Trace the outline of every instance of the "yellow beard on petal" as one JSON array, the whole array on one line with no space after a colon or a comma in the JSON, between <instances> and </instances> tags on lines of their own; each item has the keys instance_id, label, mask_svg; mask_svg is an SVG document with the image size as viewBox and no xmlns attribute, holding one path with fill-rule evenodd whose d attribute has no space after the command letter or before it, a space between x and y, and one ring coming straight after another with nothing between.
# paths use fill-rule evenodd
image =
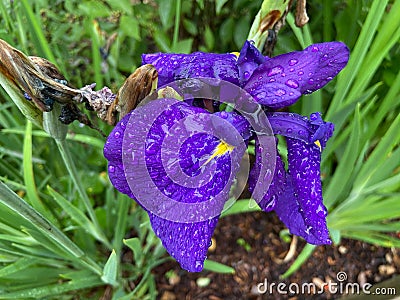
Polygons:
<instances>
[{"instance_id":1,"label":"yellow beard on petal","mask_svg":"<svg viewBox=\"0 0 400 300\"><path fill-rule=\"evenodd\" d=\"M201 167L202 167L207 164L213 159L217 157L219 157L227 153L228 153L232 152L235 147L221 140L219 144L217 145L212 154L207 160Z\"/></svg>"},{"instance_id":2,"label":"yellow beard on petal","mask_svg":"<svg viewBox=\"0 0 400 300\"><path fill-rule=\"evenodd\" d=\"M320 151L322 152L322 148L319 140L317 140L313 143L318 146Z\"/></svg>"}]
</instances>

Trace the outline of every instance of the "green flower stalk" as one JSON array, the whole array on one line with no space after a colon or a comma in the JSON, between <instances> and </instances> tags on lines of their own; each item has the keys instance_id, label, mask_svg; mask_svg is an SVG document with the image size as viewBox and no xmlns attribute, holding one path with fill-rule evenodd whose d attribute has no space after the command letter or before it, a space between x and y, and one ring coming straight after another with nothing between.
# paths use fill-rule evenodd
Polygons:
<instances>
[{"instance_id":1,"label":"green flower stalk","mask_svg":"<svg viewBox=\"0 0 400 300\"><path fill-rule=\"evenodd\" d=\"M258 50L262 51L265 43L268 36L268 30L273 28L278 21L284 16L290 5L291 1L289 0L264 0L260 10L256 16L254 20L247 39L253 41L255 46Z\"/></svg>"}]
</instances>

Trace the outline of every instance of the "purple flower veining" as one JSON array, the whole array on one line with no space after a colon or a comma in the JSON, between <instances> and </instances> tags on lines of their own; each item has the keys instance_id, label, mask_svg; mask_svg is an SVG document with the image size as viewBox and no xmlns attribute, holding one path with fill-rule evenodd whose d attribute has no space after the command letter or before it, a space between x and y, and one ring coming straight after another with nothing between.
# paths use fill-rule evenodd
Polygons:
<instances>
[{"instance_id":1,"label":"purple flower veining","mask_svg":"<svg viewBox=\"0 0 400 300\"><path fill-rule=\"evenodd\" d=\"M287 142L288 164L287 169L279 154L276 157L275 169L269 189L258 202L261 209L268 212L274 210L292 233L301 237L311 244L331 244L326 223L327 210L323 204L320 174L321 153L332 134L334 127L332 123L324 122L318 112L314 113L308 118L297 114L277 111L295 103L302 95L311 93L323 87L339 73L346 65L349 57L349 51L345 44L338 42L330 42L311 45L302 51L288 53L271 58L263 56L250 42L245 42L239 56L232 54L218 54L197 52L190 54L170 54L166 53L146 54L142 56L143 64L153 64L159 73L159 87L184 79L201 77L212 78L229 82L243 89L253 97L263 108L274 133L284 136ZM204 166L215 168L215 176L206 184L199 187L181 186L168 177L161 163L163 141L168 139L168 132L178 121L188 117L195 118L201 113L213 115L223 119L236 129L247 145L250 140L255 139L256 160L249 174L249 189L253 192L259 178L263 160L260 143L253 133L249 124L240 113L222 111L213 113L190 102L181 102L166 109L151 125L144 145L135 145L131 147L143 147L144 162L153 183L162 194L181 203L202 203L218 196L225 202L229 197L229 189L233 182L230 174L237 172L240 159L243 155L245 148L232 146L231 137L226 129L226 141L204 133L194 134L183 144L178 153L180 167L188 177L198 176ZM149 215L152 227L169 253L188 271L197 272L202 271L213 232L217 224L219 215L199 222L177 222L163 218L145 208ZM142 176L133 171L127 174L123 164L123 140L127 123L133 112L120 121L109 136L104 149L104 154L109 163L109 177L116 189L143 204L135 196L128 183L128 177ZM207 203L219 207L212 207L219 213L222 209L219 201ZM139 188L145 193L147 182ZM149 193L148 200L155 201L153 194ZM136 156L131 158L133 166L137 163ZM146 115L139 121L146 125ZM208 126L199 122L206 131Z\"/></svg>"}]
</instances>

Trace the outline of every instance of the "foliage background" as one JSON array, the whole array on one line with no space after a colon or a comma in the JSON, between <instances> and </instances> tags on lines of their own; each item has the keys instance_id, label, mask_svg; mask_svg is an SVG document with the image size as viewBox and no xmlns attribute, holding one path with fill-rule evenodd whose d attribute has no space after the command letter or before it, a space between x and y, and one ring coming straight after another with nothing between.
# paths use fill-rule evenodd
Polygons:
<instances>
[{"instance_id":1,"label":"foliage background","mask_svg":"<svg viewBox=\"0 0 400 300\"><path fill-rule=\"evenodd\" d=\"M102 155L104 139L88 128L73 123L69 128L67 149L77 168L78 187L66 165L58 144L43 131L26 121L5 92L1 89L0 108L0 179L64 233L82 252L74 254L65 250L65 244L55 242L51 236L4 205L5 193L0 195L0 299L38 298L69 299L78 293L86 298L98 298L107 290L112 291L115 299L154 298L157 294L151 269L168 259L159 241L151 231L146 214L129 199L115 191L108 180L106 162ZM338 40L345 42L351 50L351 60L340 76L321 91L305 97L290 109L306 115L316 111L322 111L326 120L336 124L335 134L324 153L322 169L325 202L330 211L328 222L335 243L343 236L389 247L399 247L400 183L399 112L400 66L400 0L315 0L308 3L309 24L300 30L293 25L293 15L288 15L287 24L279 33L275 54L301 49L314 42ZM44 57L57 64L72 86L80 87L96 81L98 88L106 85L116 91L123 81L140 63L142 53L161 51L189 53L193 51L230 52L241 48L262 1L238 0L207 1L203 0L182 1L178 0L64 1L28 0L12 1L1 0L0 37L25 53ZM314 249L309 244L285 276L293 273ZM218 272L233 272L232 268L207 261L206 268ZM248 201L242 200L227 214L249 211ZM125 253L132 250L134 261L125 261ZM118 35L107 51L107 43L114 33ZM108 133L112 128L99 124ZM91 210L85 203L85 198L90 202Z\"/></svg>"}]
</instances>

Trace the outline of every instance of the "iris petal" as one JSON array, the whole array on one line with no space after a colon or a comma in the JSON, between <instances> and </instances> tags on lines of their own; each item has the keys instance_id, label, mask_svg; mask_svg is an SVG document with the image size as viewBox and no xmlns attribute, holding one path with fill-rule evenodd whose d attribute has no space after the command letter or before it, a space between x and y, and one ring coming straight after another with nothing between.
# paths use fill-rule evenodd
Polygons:
<instances>
[{"instance_id":1,"label":"iris petal","mask_svg":"<svg viewBox=\"0 0 400 300\"><path fill-rule=\"evenodd\" d=\"M324 122L321 117L320 113L314 113L310 115L310 120L306 117L293 113L279 112L269 112L267 116L274 133L290 138L300 140L306 143L311 144L317 141L321 142L322 149L324 148L328 139L332 136L334 127L332 123Z\"/></svg>"},{"instance_id":2,"label":"iris petal","mask_svg":"<svg viewBox=\"0 0 400 300\"><path fill-rule=\"evenodd\" d=\"M198 77L216 78L230 82L237 85L239 84L238 76L239 78L238 69L236 63L236 56L233 54L216 54L210 53L197 52L190 54L172 54L166 53L144 54L142 56L142 64L153 64L158 72L159 87L163 86L176 80Z\"/></svg>"},{"instance_id":3,"label":"iris petal","mask_svg":"<svg viewBox=\"0 0 400 300\"><path fill-rule=\"evenodd\" d=\"M323 87L339 73L346 66L349 56L349 51L346 45L340 42L329 42L325 43L315 44L308 47L302 51L292 52L274 57L268 60L257 68L246 84L244 88L253 95L259 95L272 83L276 83L291 89L297 90L299 93L293 94L291 98L283 98L279 101L267 105L273 109L279 109L292 104L296 102L301 95L311 93ZM267 90L266 95L271 94ZM281 90L287 92L285 88Z\"/></svg>"},{"instance_id":4,"label":"iris petal","mask_svg":"<svg viewBox=\"0 0 400 300\"><path fill-rule=\"evenodd\" d=\"M214 151L222 141L208 132L215 124L200 117L212 115L203 109L192 107L182 101L165 109L152 123L147 135L145 149L145 161L147 172L160 193L179 203L204 203L208 211L215 213L203 221L185 222L179 222L164 218L147 207L146 203L154 200L155 196L154 191L147 190L147 193L139 193L142 197L136 200L148 212L154 232L161 240L167 251L181 264L182 268L192 272L197 272L202 270L208 247L211 242L211 238L224 204L229 196L229 191L235 174L239 168L239 163L245 149L244 145L231 148L227 151L222 151L210 159ZM137 130L134 134L126 133L128 119L134 114L142 119L135 121L139 124L145 124L146 120L151 117L151 107L148 112L143 105L129 114L117 125L109 136L104 149L104 155L109 161L109 178L117 189L133 198L141 188L140 184L135 185L135 191L131 190L127 178L131 181L144 175L136 168L140 162L136 160L140 145L135 145L138 141L137 136L141 133ZM172 168L179 166L188 177L196 176L213 168L212 177L204 177L204 183L200 182L194 187L185 185L170 178L165 168L169 168L168 163L164 167L161 152L161 148L167 155L171 154L179 159L179 164L172 163ZM197 121L186 122L184 130L198 130L202 131L187 138L180 147L177 154L170 144L165 143L172 127L182 120L193 115ZM229 112L226 118L222 118L219 113L215 118L225 119L234 126L238 126L238 135L247 135L242 131L249 131L248 126L242 124L240 116ZM135 169L125 167L122 152L123 145L132 145L130 149L123 148L131 154L128 164ZM148 181L142 187L148 187ZM202 164L207 160L207 165ZM146 105L155 104L151 102Z\"/></svg>"},{"instance_id":5,"label":"iris petal","mask_svg":"<svg viewBox=\"0 0 400 300\"><path fill-rule=\"evenodd\" d=\"M247 81L251 76L256 68L261 64L265 62L268 58L263 56L259 50L250 42L246 41L241 49L240 54L238 58L237 63L239 70L239 75L241 84Z\"/></svg>"},{"instance_id":6,"label":"iris petal","mask_svg":"<svg viewBox=\"0 0 400 300\"><path fill-rule=\"evenodd\" d=\"M289 174L288 185L293 191L297 198L299 209L297 211L303 217L305 226L304 233L299 235L304 237L310 244L331 244L326 223L327 210L323 204L321 180L320 177L320 168L321 154L320 150L316 145L305 143L299 140L287 138ZM292 187L289 186L292 182Z\"/></svg>"},{"instance_id":7,"label":"iris petal","mask_svg":"<svg viewBox=\"0 0 400 300\"><path fill-rule=\"evenodd\" d=\"M178 223L163 219L153 214L149 213L151 224L154 231L161 240L168 253L178 261L183 269L192 272L200 272L203 268L204 262L207 256L207 251L211 243L211 238L218 221L218 217L213 218L206 221L191 223Z\"/></svg>"},{"instance_id":8,"label":"iris petal","mask_svg":"<svg viewBox=\"0 0 400 300\"><path fill-rule=\"evenodd\" d=\"M281 158L278 153L276 156L276 162L275 169L272 181L269 187L267 192L260 201L258 195L254 195L252 196L258 203L261 209L267 212L274 210L276 203L277 199L281 196L284 191L286 179L286 172ZM260 172L262 164L261 152L259 148L260 146L258 140L256 140L256 159L254 164L250 172L249 177L249 189L252 194L254 192L257 181L260 176Z\"/></svg>"}]
</instances>

